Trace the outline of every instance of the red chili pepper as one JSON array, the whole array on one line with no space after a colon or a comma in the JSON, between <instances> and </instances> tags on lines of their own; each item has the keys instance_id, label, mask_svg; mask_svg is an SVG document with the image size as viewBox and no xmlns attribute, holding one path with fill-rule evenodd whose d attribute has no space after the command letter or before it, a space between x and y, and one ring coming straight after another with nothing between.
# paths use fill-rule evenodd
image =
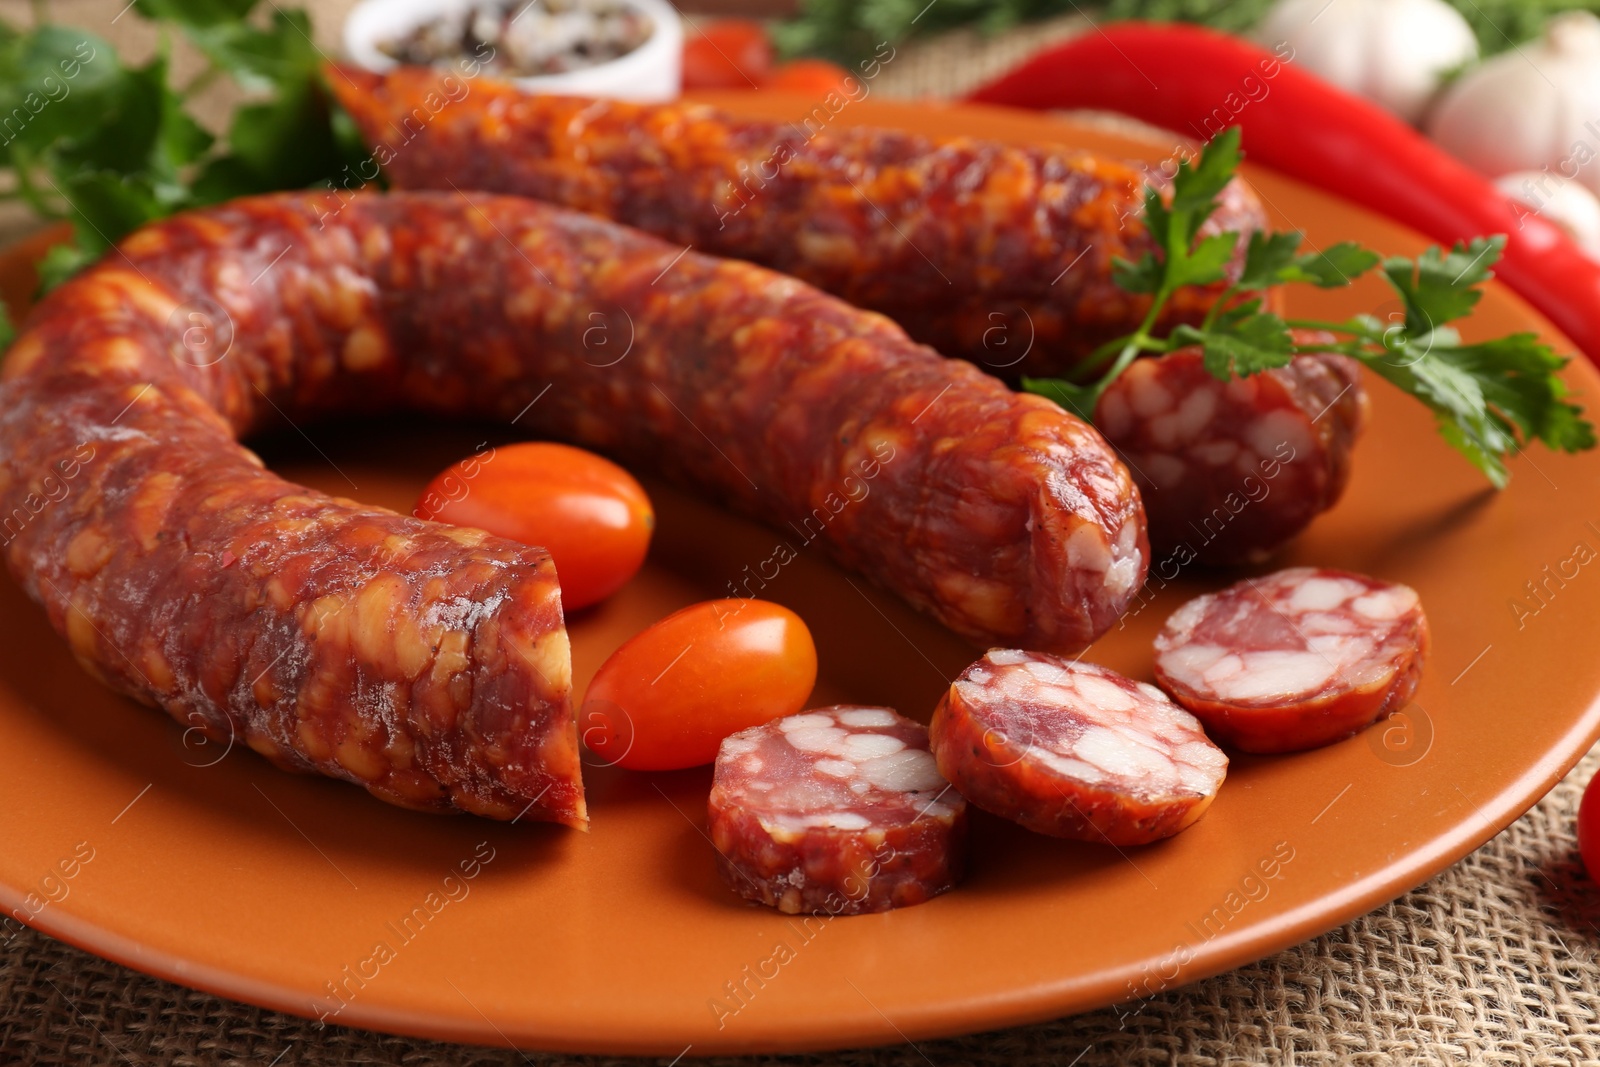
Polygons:
<instances>
[{"instance_id":1,"label":"red chili pepper","mask_svg":"<svg viewBox=\"0 0 1600 1067\"><path fill-rule=\"evenodd\" d=\"M1189 25L1119 22L1051 47L969 96L975 102L1033 109L1091 108L1115 111L1197 138L1209 138L1228 125L1239 125L1248 158L1393 218L1446 245L1484 235L1504 233L1509 238L1495 275L1559 328L1588 358L1600 364L1600 264L1586 257L1563 230L1513 200L1395 116L1292 65L1292 50L1277 55L1232 36Z\"/></svg>"}]
</instances>

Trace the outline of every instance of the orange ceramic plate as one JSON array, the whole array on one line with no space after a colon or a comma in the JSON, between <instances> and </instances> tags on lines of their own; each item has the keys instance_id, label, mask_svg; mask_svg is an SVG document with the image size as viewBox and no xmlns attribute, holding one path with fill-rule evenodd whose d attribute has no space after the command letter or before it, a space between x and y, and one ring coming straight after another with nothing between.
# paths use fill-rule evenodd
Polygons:
<instances>
[{"instance_id":1,"label":"orange ceramic plate","mask_svg":"<svg viewBox=\"0 0 1600 1067\"><path fill-rule=\"evenodd\" d=\"M979 815L970 879L956 891L926 905L875 916L800 920L744 904L718 882L704 829L709 773L589 772L594 832L420 815L385 806L348 785L278 773L247 750L190 744L166 717L112 696L84 674L15 585L0 582L0 717L1 903L46 932L154 975L259 1004L344 1024L450 1039L551 1049L668 1055L853 1046L1000 1027L1134 998L1248 962L1356 916L1416 885L1494 834L1543 795L1600 733L1600 492L1600 452L1571 458L1540 451L1515 462L1512 488L1499 495L1439 440L1418 405L1375 382L1375 416L1345 501L1295 544L1281 562L1346 566L1419 588L1434 627L1436 647L1415 704L1404 716L1333 747L1283 758L1237 758L1221 796L1199 825L1165 844L1125 851L1045 839ZM682 604L745 589L792 606L813 628L823 669L814 702L885 703L921 718L975 651L890 597L803 554L768 580L779 535L652 484L661 525L648 568L614 600L571 620L578 687L623 638ZM390 426L306 428L337 469L287 427L274 453L279 470L321 488L406 510L431 474L484 441L485 430ZM1051 119L984 110L860 103L830 121L1071 144L1140 156L1160 149ZM1401 228L1270 174L1255 174L1278 225L1303 227L1315 245L1352 238L1389 252L1416 253L1425 242ZM1149 679L1152 635L1174 606L1228 577L1188 574L1158 590L1092 651L1098 662ZM1386 310L1377 283L1335 293L1295 290L1294 311L1328 317ZM1509 293L1491 286L1468 334L1550 329ZM810 105L753 94L718 98L741 112L796 116ZM1578 363L1569 379L1590 404L1600 400L1600 378Z\"/></svg>"}]
</instances>

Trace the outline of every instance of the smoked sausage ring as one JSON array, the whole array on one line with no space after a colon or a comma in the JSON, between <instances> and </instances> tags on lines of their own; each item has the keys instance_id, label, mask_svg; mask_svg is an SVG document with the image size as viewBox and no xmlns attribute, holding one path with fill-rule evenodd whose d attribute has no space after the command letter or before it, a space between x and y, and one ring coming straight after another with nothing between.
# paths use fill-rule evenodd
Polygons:
<instances>
[{"instance_id":1,"label":"smoked sausage ring","mask_svg":"<svg viewBox=\"0 0 1600 1067\"><path fill-rule=\"evenodd\" d=\"M497 418L642 464L778 527L798 549L811 542L977 641L1076 649L1110 626L1143 581L1147 554L1142 508L1127 472L1095 431L1055 406L915 344L890 322L759 267L702 256L614 224L518 198L441 193L357 194L330 214L325 196L279 193L175 217L137 232L98 265L54 292L36 310L0 370L0 535L8 567L88 669L111 686L217 738L237 738L278 764L355 781L385 800L420 808L586 824L570 689L570 658L555 572L544 550L315 493L272 475L237 439L273 422L388 410Z\"/></svg>"}]
</instances>

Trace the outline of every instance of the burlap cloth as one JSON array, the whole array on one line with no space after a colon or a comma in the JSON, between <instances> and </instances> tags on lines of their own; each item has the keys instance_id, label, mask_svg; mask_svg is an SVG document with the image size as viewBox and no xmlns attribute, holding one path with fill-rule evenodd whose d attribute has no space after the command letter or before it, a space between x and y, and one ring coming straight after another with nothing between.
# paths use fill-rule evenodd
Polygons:
<instances>
[{"instance_id":1,"label":"burlap cloth","mask_svg":"<svg viewBox=\"0 0 1600 1067\"><path fill-rule=\"evenodd\" d=\"M1037 1065L1406 1063L1600 1064L1600 894L1578 864L1573 826L1582 786L1600 765L1596 752L1523 818L1468 858L1420 888L1364 918L1255 964L1118 1010L1107 1010L1035 1026L904 1046L823 1055L715 1061L732 1064L844 1063L890 1067L951 1067L958 1064ZM558 1057L435 1043L339 1028L317 1031L309 1023L152 979L26 930L0 949L0 1064L251 1064L282 1066L347 1064L595 1064L618 1061L592 1057ZM874 86L885 96L952 95L999 71L1046 39L1071 33L1078 24L1069 18L990 39L962 32L903 50ZM55 16L96 28L136 52L152 39L131 17L109 24L125 0L57 0ZM311 4L330 52L344 1Z\"/></svg>"}]
</instances>

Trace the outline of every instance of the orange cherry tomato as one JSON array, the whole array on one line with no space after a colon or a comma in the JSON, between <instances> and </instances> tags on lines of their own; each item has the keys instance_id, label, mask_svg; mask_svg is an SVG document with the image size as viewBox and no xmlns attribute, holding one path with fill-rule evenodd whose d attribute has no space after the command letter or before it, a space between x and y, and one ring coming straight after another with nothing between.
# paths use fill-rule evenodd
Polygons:
<instances>
[{"instance_id":1,"label":"orange cherry tomato","mask_svg":"<svg viewBox=\"0 0 1600 1067\"><path fill-rule=\"evenodd\" d=\"M654 512L645 491L627 471L598 455L567 445L546 442L527 442L492 448L463 460L436 476L423 493L413 514L421 518L480 528L500 536L546 548L554 559L565 610L574 610L601 601L626 583L642 566L654 526Z\"/></svg>"},{"instance_id":2,"label":"orange cherry tomato","mask_svg":"<svg viewBox=\"0 0 1600 1067\"><path fill-rule=\"evenodd\" d=\"M852 94L846 80L854 78L850 72L832 63L816 59L800 59L773 68L761 84L761 88L808 95L821 98L833 92L848 96Z\"/></svg>"},{"instance_id":3,"label":"orange cherry tomato","mask_svg":"<svg viewBox=\"0 0 1600 1067\"><path fill-rule=\"evenodd\" d=\"M684 89L750 89L760 84L771 67L773 52L766 30L759 22L742 19L722 19L709 22L699 28L687 30L683 53L682 85Z\"/></svg>"},{"instance_id":4,"label":"orange cherry tomato","mask_svg":"<svg viewBox=\"0 0 1600 1067\"><path fill-rule=\"evenodd\" d=\"M701 602L671 614L628 640L603 663L591 682L578 716L579 731L587 746L602 762L640 770L680 769L713 762L722 739L742 729L803 709L816 680L817 656L809 630L795 612L771 602L738 598Z\"/></svg>"}]
</instances>

